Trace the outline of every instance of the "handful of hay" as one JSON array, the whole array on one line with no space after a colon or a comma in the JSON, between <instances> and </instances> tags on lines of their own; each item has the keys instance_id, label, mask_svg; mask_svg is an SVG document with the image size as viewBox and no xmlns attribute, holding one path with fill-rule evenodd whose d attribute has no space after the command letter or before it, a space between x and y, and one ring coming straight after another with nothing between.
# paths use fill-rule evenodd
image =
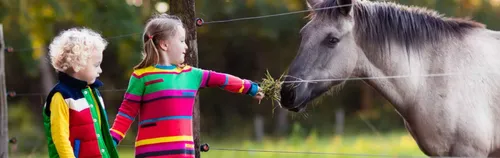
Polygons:
<instances>
[{"instance_id":1,"label":"handful of hay","mask_svg":"<svg viewBox=\"0 0 500 158\"><path fill-rule=\"evenodd\" d=\"M281 86L283 83L283 78L284 74L281 75L278 79L274 79L271 75L267 69L265 76L265 79L264 77L261 83L260 81L260 86L267 99L271 100L273 107L273 112L276 107L275 104L276 103L281 107L280 101L281 99L280 94Z\"/></svg>"},{"instance_id":2,"label":"handful of hay","mask_svg":"<svg viewBox=\"0 0 500 158\"><path fill-rule=\"evenodd\" d=\"M273 115L275 110L277 106L274 104L279 104L277 105L281 107L281 95L280 93L282 84L284 83L283 79L284 75L286 72L282 74L281 75L278 79L274 79L269 72L270 71L266 71L265 78L262 79L262 82L259 83L262 90L267 99L271 100L272 103L271 103L273 107L272 111ZM301 117L308 118L308 114L306 113L300 113ZM298 85L292 85L291 84L292 88L294 88ZM291 115L294 117L295 115L296 114Z\"/></svg>"}]
</instances>

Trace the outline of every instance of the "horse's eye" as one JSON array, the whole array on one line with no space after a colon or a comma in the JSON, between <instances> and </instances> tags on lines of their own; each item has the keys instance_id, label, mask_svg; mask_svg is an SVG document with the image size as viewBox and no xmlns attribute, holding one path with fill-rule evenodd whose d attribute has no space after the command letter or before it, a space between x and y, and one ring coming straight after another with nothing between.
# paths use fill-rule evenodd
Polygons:
<instances>
[{"instance_id":1,"label":"horse's eye","mask_svg":"<svg viewBox=\"0 0 500 158\"><path fill-rule=\"evenodd\" d=\"M325 39L325 43L327 46L332 48L336 46L336 45L339 41L339 39L331 36L330 36Z\"/></svg>"},{"instance_id":2,"label":"horse's eye","mask_svg":"<svg viewBox=\"0 0 500 158\"><path fill-rule=\"evenodd\" d=\"M328 40L329 43L331 44L335 44L339 42L339 39L334 37L330 37Z\"/></svg>"}]
</instances>

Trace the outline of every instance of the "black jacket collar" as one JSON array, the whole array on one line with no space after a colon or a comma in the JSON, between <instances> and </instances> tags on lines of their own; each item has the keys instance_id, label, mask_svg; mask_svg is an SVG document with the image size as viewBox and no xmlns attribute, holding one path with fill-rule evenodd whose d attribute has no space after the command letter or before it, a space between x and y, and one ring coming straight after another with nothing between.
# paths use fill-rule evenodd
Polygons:
<instances>
[{"instance_id":1,"label":"black jacket collar","mask_svg":"<svg viewBox=\"0 0 500 158\"><path fill-rule=\"evenodd\" d=\"M59 82L63 83L64 84L74 88L83 89L89 86L93 88L98 88L104 85L103 84L101 81L100 81L96 79L94 83L90 85L85 81L80 80L70 76L67 74L62 72L58 72L58 76Z\"/></svg>"}]
</instances>

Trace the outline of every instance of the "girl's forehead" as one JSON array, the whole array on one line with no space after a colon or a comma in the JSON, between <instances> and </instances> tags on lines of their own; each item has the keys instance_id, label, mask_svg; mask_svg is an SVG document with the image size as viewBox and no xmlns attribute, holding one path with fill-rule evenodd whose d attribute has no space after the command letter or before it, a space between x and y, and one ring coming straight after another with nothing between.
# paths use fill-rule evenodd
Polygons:
<instances>
[{"instance_id":1,"label":"girl's forehead","mask_svg":"<svg viewBox=\"0 0 500 158\"><path fill-rule=\"evenodd\" d=\"M180 25L178 25L178 30L177 28L178 31L177 32L184 34L186 33L186 30L184 29L185 28Z\"/></svg>"}]
</instances>

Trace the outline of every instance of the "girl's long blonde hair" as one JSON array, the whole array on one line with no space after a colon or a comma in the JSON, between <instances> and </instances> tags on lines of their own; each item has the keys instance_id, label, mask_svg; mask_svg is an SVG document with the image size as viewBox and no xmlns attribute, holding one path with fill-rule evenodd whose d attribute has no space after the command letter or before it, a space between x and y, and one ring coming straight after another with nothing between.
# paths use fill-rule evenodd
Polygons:
<instances>
[{"instance_id":1,"label":"girl's long blonde hair","mask_svg":"<svg viewBox=\"0 0 500 158\"><path fill-rule=\"evenodd\" d=\"M148 20L148 22L145 27L143 35L143 49L144 49L142 53L143 57L142 61L133 68L135 69L139 69L158 64L160 62L160 58L162 54L158 51L159 47L159 41L165 41L169 39L175 35L178 30L178 26L183 26L182 22L178 16L165 14L164 13L156 15Z\"/></svg>"}]
</instances>

